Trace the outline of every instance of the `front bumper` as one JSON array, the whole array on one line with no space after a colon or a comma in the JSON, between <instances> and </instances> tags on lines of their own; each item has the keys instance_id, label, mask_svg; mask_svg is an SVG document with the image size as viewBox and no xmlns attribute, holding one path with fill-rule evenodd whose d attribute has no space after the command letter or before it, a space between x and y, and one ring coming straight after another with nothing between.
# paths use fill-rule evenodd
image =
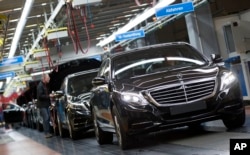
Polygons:
<instances>
[{"instance_id":1,"label":"front bumper","mask_svg":"<svg viewBox=\"0 0 250 155\"><path fill-rule=\"evenodd\" d=\"M70 121L73 128L73 130L77 131L78 130L87 130L93 128L93 123L92 119L91 114L89 111L77 110L71 110L68 112L69 120Z\"/></svg>"},{"instance_id":2,"label":"front bumper","mask_svg":"<svg viewBox=\"0 0 250 155\"><path fill-rule=\"evenodd\" d=\"M118 111L119 111L122 122L125 126L125 130L129 135L135 134L146 133L156 131L163 129L176 127L188 125L192 124L196 124L209 121L221 119L224 117L227 117L231 115L235 115L240 113L244 110L244 105L241 98L236 98L229 100L228 99L224 100L219 100L215 101L213 97L210 99L190 104L174 106L167 107L163 107L159 108L151 104L142 108L138 108L136 109L129 106L123 104L117 107Z\"/></svg>"}]
</instances>

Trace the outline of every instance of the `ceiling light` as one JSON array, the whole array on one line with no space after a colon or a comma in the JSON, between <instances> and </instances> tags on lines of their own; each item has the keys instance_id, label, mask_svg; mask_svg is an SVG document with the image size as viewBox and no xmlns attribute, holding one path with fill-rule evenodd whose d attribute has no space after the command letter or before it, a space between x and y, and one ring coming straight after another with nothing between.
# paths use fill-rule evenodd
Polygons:
<instances>
[{"instance_id":1,"label":"ceiling light","mask_svg":"<svg viewBox=\"0 0 250 155\"><path fill-rule=\"evenodd\" d=\"M10 28L12 29L8 29L8 31L13 31L17 29L15 28Z\"/></svg>"},{"instance_id":2,"label":"ceiling light","mask_svg":"<svg viewBox=\"0 0 250 155\"><path fill-rule=\"evenodd\" d=\"M8 58L10 58L14 56L15 54L15 52L17 48L18 43L20 39L22 32L27 20L28 15L32 7L34 0L26 0L23 11L22 12L21 17L17 25L13 40L12 39L12 43Z\"/></svg>"},{"instance_id":3,"label":"ceiling light","mask_svg":"<svg viewBox=\"0 0 250 155\"><path fill-rule=\"evenodd\" d=\"M53 70L47 70L45 71L44 71L33 73L29 74L32 76L35 76L45 74L51 73Z\"/></svg>"},{"instance_id":4,"label":"ceiling light","mask_svg":"<svg viewBox=\"0 0 250 155\"><path fill-rule=\"evenodd\" d=\"M20 19L14 19L9 21L10 23L15 22L16 22Z\"/></svg>"},{"instance_id":5,"label":"ceiling light","mask_svg":"<svg viewBox=\"0 0 250 155\"><path fill-rule=\"evenodd\" d=\"M42 38L42 37L45 33L47 28L52 24L50 23L53 23L55 18L61 9L65 4L65 0L60 0L57 5L53 12L52 13L50 17L46 23L42 30L38 35L31 48L29 52L26 56L25 60L26 62L29 58L31 54L32 50L36 48Z\"/></svg>"},{"instance_id":6,"label":"ceiling light","mask_svg":"<svg viewBox=\"0 0 250 155\"><path fill-rule=\"evenodd\" d=\"M26 28L33 27L37 26L37 24L30 24L32 25L27 25Z\"/></svg>"},{"instance_id":7,"label":"ceiling light","mask_svg":"<svg viewBox=\"0 0 250 155\"><path fill-rule=\"evenodd\" d=\"M129 14L127 15L123 16L125 17L130 17L134 15L135 14Z\"/></svg>"},{"instance_id":8,"label":"ceiling light","mask_svg":"<svg viewBox=\"0 0 250 155\"><path fill-rule=\"evenodd\" d=\"M140 10L141 9L135 9L131 10L131 12L136 12Z\"/></svg>"},{"instance_id":9,"label":"ceiling light","mask_svg":"<svg viewBox=\"0 0 250 155\"><path fill-rule=\"evenodd\" d=\"M96 38L96 40L100 40L104 38L103 37L100 37Z\"/></svg>"},{"instance_id":10,"label":"ceiling light","mask_svg":"<svg viewBox=\"0 0 250 155\"><path fill-rule=\"evenodd\" d=\"M8 33L7 36L14 35L14 33Z\"/></svg>"},{"instance_id":11,"label":"ceiling light","mask_svg":"<svg viewBox=\"0 0 250 155\"><path fill-rule=\"evenodd\" d=\"M118 24L114 24L113 26L118 26L122 24L120 23L116 23Z\"/></svg>"},{"instance_id":12,"label":"ceiling light","mask_svg":"<svg viewBox=\"0 0 250 155\"><path fill-rule=\"evenodd\" d=\"M116 34L120 34L129 31L147 19L155 14L156 7L157 8L163 7L167 6L175 1L176 0L163 0L161 1L160 1L153 7L149 9L144 10L143 13L142 13L138 15L133 19L128 22L130 23L128 23L121 28L119 29L110 36L102 41L101 41L96 45L101 47L106 45L115 40L115 38Z\"/></svg>"},{"instance_id":13,"label":"ceiling light","mask_svg":"<svg viewBox=\"0 0 250 155\"><path fill-rule=\"evenodd\" d=\"M4 82L2 81L0 81L0 89L3 89L3 86Z\"/></svg>"},{"instance_id":14,"label":"ceiling light","mask_svg":"<svg viewBox=\"0 0 250 155\"><path fill-rule=\"evenodd\" d=\"M19 11L23 8L16 8L14 9L12 10L14 11Z\"/></svg>"}]
</instances>

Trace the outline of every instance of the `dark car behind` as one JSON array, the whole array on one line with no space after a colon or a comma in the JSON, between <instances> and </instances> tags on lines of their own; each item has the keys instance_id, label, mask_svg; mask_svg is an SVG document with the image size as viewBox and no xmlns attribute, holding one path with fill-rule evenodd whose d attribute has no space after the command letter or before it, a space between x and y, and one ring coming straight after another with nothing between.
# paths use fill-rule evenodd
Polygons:
<instances>
[{"instance_id":1,"label":"dark car behind","mask_svg":"<svg viewBox=\"0 0 250 155\"><path fill-rule=\"evenodd\" d=\"M65 128L67 132L68 131L71 138L74 139L78 138L78 133L88 131L89 129L93 129L93 123L90 111L89 101L90 95L90 91L92 87L92 80L97 74L98 68L90 70L79 72L66 76L63 82L60 90L55 93L56 97L55 101L55 105L52 112L52 119L57 126L59 131L60 136L65 136Z\"/></svg>"},{"instance_id":2,"label":"dark car behind","mask_svg":"<svg viewBox=\"0 0 250 155\"><path fill-rule=\"evenodd\" d=\"M24 108L16 104L12 103L3 103L3 110L4 120L6 124L21 123L19 124L23 123L25 114L25 112Z\"/></svg>"},{"instance_id":3,"label":"dark car behind","mask_svg":"<svg viewBox=\"0 0 250 155\"><path fill-rule=\"evenodd\" d=\"M154 45L120 53L114 54L104 60L100 68L98 75L93 81L93 86L92 95L90 101L94 121L96 137L99 144L111 143L113 138L113 132L117 134L119 144L122 149L126 149L133 140L134 135L158 131L163 129L189 125L189 126L198 125L203 122L220 119L222 119L226 127L231 128L241 127L245 121L245 109L243 104L241 91L238 80L234 74L221 65L216 62L221 62L221 58L217 56L212 57L212 62L187 43L166 43L164 44Z\"/></svg>"}]
</instances>

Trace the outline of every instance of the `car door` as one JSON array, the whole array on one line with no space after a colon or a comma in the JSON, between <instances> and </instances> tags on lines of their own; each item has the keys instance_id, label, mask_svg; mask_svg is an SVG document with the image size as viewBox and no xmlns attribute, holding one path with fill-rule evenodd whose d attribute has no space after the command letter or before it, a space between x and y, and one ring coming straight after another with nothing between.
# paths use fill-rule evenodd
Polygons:
<instances>
[{"instance_id":1,"label":"car door","mask_svg":"<svg viewBox=\"0 0 250 155\"><path fill-rule=\"evenodd\" d=\"M92 90L93 95L92 96L92 105L96 113L97 117L99 121L106 124L107 125L113 124L113 123L110 106L111 102L110 101L110 94L111 92L109 90L110 72L110 60L108 59L106 59L101 66L99 72L97 76L97 78L99 77L107 81L102 84L94 86Z\"/></svg>"}]
</instances>

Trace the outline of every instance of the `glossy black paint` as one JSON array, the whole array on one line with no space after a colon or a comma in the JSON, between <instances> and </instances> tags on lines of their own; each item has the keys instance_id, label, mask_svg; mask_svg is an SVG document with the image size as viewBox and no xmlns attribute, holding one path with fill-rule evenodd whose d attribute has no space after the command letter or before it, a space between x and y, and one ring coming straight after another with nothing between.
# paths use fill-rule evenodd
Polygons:
<instances>
[{"instance_id":1,"label":"glossy black paint","mask_svg":"<svg viewBox=\"0 0 250 155\"><path fill-rule=\"evenodd\" d=\"M71 133L71 138L75 139L77 135L77 132L82 131L86 131L92 128L93 128L93 124L91 116L89 102L90 92L89 92L92 86L91 81L97 74L98 69L94 69L90 70L79 72L66 76L59 91L56 91L57 96L56 98L54 110L55 115L54 116L58 118L53 118L58 126L61 125L62 129L66 129L70 131ZM74 90L69 86L74 83L75 87L78 90ZM82 91L83 87L87 87L87 88ZM64 136L63 133L61 133L61 136Z\"/></svg>"},{"instance_id":2,"label":"glossy black paint","mask_svg":"<svg viewBox=\"0 0 250 155\"><path fill-rule=\"evenodd\" d=\"M20 106L16 104L10 103L3 103L3 114L5 123L22 123L24 120L25 112L24 108L23 108Z\"/></svg>"},{"instance_id":3,"label":"glossy black paint","mask_svg":"<svg viewBox=\"0 0 250 155\"><path fill-rule=\"evenodd\" d=\"M126 135L130 135L158 131L162 129L180 126L199 124L207 121L221 119L225 120L230 119L242 114L241 121L237 126L243 125L245 121L243 99L237 78L222 65L218 65L222 60L217 56L211 56L212 60L208 59L188 44L184 43L168 43L122 52L112 55L103 61L97 77L92 81L93 85L92 93L90 101L92 108L92 113L95 113L97 117L97 125L102 131L111 132L115 132L114 109L117 110L121 126ZM143 67L147 66L147 71L149 71L150 65L154 65L163 59L176 60L187 64L166 68L152 72L141 72ZM176 55L177 51L191 52L184 58ZM119 75L131 69L138 71L128 75ZM121 63L132 60L135 62L125 65ZM133 60L146 58L139 62ZM159 55L163 53L166 54L168 51L168 56ZM224 79L230 77L229 82ZM178 94L181 89L183 94ZM188 59L189 55L193 55ZM118 67L120 64L122 67Z\"/></svg>"}]
</instances>

